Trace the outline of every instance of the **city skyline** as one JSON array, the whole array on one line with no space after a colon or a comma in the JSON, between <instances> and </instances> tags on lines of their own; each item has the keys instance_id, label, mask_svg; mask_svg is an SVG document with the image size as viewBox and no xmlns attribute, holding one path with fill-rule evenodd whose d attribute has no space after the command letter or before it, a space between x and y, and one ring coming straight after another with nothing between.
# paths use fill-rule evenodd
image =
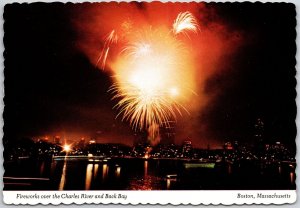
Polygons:
<instances>
[{"instance_id":1,"label":"city skyline","mask_svg":"<svg viewBox=\"0 0 300 208\"><path fill-rule=\"evenodd\" d=\"M146 132L142 133L134 133L133 140L125 139L122 141L111 141L109 137L105 138L102 137L101 132L95 132L92 136L84 135L74 135L73 137L69 137L64 134L45 134L41 136L33 136L35 137L25 136L17 138L15 145L18 145L19 141L21 144L23 139L31 140L35 142L41 141L55 144L76 146L78 143L82 142L85 144L89 144L93 143L100 144L123 144L129 146L134 146L137 144L148 144L152 146L163 145L168 145L172 144L177 145L182 145L187 141L191 141L191 138L187 137L180 140L175 140L174 135L170 135L166 134L161 136L160 142L157 144L153 144L148 140ZM195 147L201 149L223 149L225 145L229 143L232 145L237 142L238 143L242 142L245 145L250 146L254 146L261 142L264 145L270 145L278 143L282 144L287 145L290 150L294 151L296 150L294 146L288 143L283 139L270 138L265 136L264 124L260 117L253 126L252 132L253 134L251 135L252 141L244 141L237 138L221 138L219 145L213 145L209 143L205 146L203 145L199 147L196 143Z\"/></svg>"}]
</instances>

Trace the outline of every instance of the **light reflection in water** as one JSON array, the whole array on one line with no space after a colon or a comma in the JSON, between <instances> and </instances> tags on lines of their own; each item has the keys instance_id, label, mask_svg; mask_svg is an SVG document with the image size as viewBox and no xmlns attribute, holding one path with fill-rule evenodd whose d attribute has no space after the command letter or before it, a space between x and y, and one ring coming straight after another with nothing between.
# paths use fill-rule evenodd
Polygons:
<instances>
[{"instance_id":1,"label":"light reflection in water","mask_svg":"<svg viewBox=\"0 0 300 208\"><path fill-rule=\"evenodd\" d=\"M146 177L148 174L148 162L146 159L144 162L144 176Z\"/></svg>"},{"instance_id":2,"label":"light reflection in water","mask_svg":"<svg viewBox=\"0 0 300 208\"><path fill-rule=\"evenodd\" d=\"M51 170L51 175L53 175L56 168L56 164L58 163L54 160L53 159L51 163L51 167L50 172Z\"/></svg>"},{"instance_id":3,"label":"light reflection in water","mask_svg":"<svg viewBox=\"0 0 300 208\"><path fill-rule=\"evenodd\" d=\"M45 166L45 162L44 160L41 164L40 169L40 175L43 176L44 174Z\"/></svg>"},{"instance_id":4,"label":"light reflection in water","mask_svg":"<svg viewBox=\"0 0 300 208\"><path fill-rule=\"evenodd\" d=\"M93 164L88 164L87 166L86 173L85 188L85 190L89 190L91 185L92 178L93 172Z\"/></svg>"},{"instance_id":5,"label":"light reflection in water","mask_svg":"<svg viewBox=\"0 0 300 208\"><path fill-rule=\"evenodd\" d=\"M116 178L119 178L120 176L121 171L121 167L119 165L116 169Z\"/></svg>"},{"instance_id":6,"label":"light reflection in water","mask_svg":"<svg viewBox=\"0 0 300 208\"><path fill-rule=\"evenodd\" d=\"M282 168L280 164L278 167L278 171L281 176L282 170Z\"/></svg>"},{"instance_id":7,"label":"light reflection in water","mask_svg":"<svg viewBox=\"0 0 300 208\"><path fill-rule=\"evenodd\" d=\"M54 182L58 190L72 189L74 187L78 189L79 185L81 189L102 189L107 187L116 188L122 188L128 190L159 190L164 189L171 190L175 188L182 188L181 180L166 179L166 174L170 174L169 169L172 168L173 163L166 167L167 171L160 171L156 161L146 160L139 160L137 164L134 160L128 168L125 164L113 162L108 164L102 162L91 164L80 162L78 166L74 162L62 157L63 161L52 160L50 168L47 162L43 163L42 160L36 170L42 175L47 176L56 180ZM266 177L272 169L273 170L271 177L276 177L283 181L284 186L295 188L295 180L296 176L294 164L283 163L281 164L275 164L271 166L266 166L265 169ZM231 175L238 169L232 165L228 165L226 168L228 174L232 171ZM259 179L263 178L258 174L264 170L262 164L262 170L257 169L256 175ZM82 176L81 180L69 181L74 179L74 175ZM78 170L78 167L82 167L82 163L84 168L82 170ZM76 171L81 171L84 173L82 174L77 174ZM212 180L210 176L204 175L208 177L208 180ZM260 187L258 183L253 185ZM170 172L173 174L177 174L177 172ZM112 168L110 172L109 167ZM124 180L127 184L123 183Z\"/></svg>"},{"instance_id":8,"label":"light reflection in water","mask_svg":"<svg viewBox=\"0 0 300 208\"><path fill-rule=\"evenodd\" d=\"M64 161L64 163L61 177L59 186L58 190L64 190L66 175L66 165L67 161L65 156Z\"/></svg>"},{"instance_id":9,"label":"light reflection in water","mask_svg":"<svg viewBox=\"0 0 300 208\"><path fill-rule=\"evenodd\" d=\"M131 180L129 185L128 190L152 190L153 188L153 182L157 182L158 181L158 177L150 175L149 176L148 167L148 162L149 161L145 160L143 166L143 175L138 175Z\"/></svg>"},{"instance_id":10,"label":"light reflection in water","mask_svg":"<svg viewBox=\"0 0 300 208\"><path fill-rule=\"evenodd\" d=\"M103 168L102 175L103 180L105 180L108 174L109 166L108 168L107 164L103 164Z\"/></svg>"},{"instance_id":11,"label":"light reflection in water","mask_svg":"<svg viewBox=\"0 0 300 208\"><path fill-rule=\"evenodd\" d=\"M232 172L232 165L230 164L228 164L228 174L231 174Z\"/></svg>"},{"instance_id":12,"label":"light reflection in water","mask_svg":"<svg viewBox=\"0 0 300 208\"><path fill-rule=\"evenodd\" d=\"M148 175L148 162L146 159L144 162L144 177L145 178L141 179L141 186L136 189L140 190L152 190L152 177Z\"/></svg>"},{"instance_id":13,"label":"light reflection in water","mask_svg":"<svg viewBox=\"0 0 300 208\"><path fill-rule=\"evenodd\" d=\"M290 173L290 181L293 186L295 182L295 174L292 170Z\"/></svg>"},{"instance_id":14,"label":"light reflection in water","mask_svg":"<svg viewBox=\"0 0 300 208\"><path fill-rule=\"evenodd\" d=\"M171 186L171 180L169 179L167 179L167 189L169 190Z\"/></svg>"},{"instance_id":15,"label":"light reflection in water","mask_svg":"<svg viewBox=\"0 0 300 208\"><path fill-rule=\"evenodd\" d=\"M98 172L99 164L95 164L94 167L94 178L95 178Z\"/></svg>"}]
</instances>

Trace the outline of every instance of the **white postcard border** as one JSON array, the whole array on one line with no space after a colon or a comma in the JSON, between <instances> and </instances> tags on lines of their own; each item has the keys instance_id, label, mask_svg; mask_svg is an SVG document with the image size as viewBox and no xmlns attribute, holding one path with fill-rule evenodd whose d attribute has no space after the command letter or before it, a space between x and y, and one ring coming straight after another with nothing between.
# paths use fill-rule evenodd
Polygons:
<instances>
[{"instance_id":1,"label":"white postcard border","mask_svg":"<svg viewBox=\"0 0 300 208\"><path fill-rule=\"evenodd\" d=\"M167 202L166 197L172 201L178 201L179 196L186 199L186 197L190 198L195 197L194 201L202 201L196 203L197 205L201 204L210 205L209 207L213 207L213 205L233 205L229 207L239 207L234 205L244 205L247 207L253 204L267 205L269 204L281 204L281 207L298 207L300 202L297 199L298 187L297 190L276 190L266 191L262 190L256 191L230 191L226 190L222 191L145 191L112 191L114 193L126 193L128 197L126 202L119 202L116 200L96 201L96 204L140 204L138 203L130 203L129 201L130 197L138 198L142 201L144 198L145 202L139 203L144 205L147 204L164 204L159 202L154 202L151 194L155 193L158 199L162 199ZM64 193L91 194L100 193L100 192L104 194L110 192L110 191L2 191L2 199L0 203L0 207L11 207L7 204L44 204L63 205L59 207L67 207L62 204L82 204L83 207L96 207L91 205L90 204L95 202L89 199L85 200L79 199L80 202L73 200L69 200L61 202L53 199L44 200L39 203L39 199L35 200L16 200L16 194L36 194L41 195L45 194L52 195L56 193L60 195ZM288 200L283 200L281 198L279 203L275 202L270 199L252 201L251 199L242 200L234 199L233 196L237 196L238 193L248 194L252 193L253 194L261 193L266 194L290 194L291 198ZM288 0L259 0L259 2L288 2L296 4L297 20L297 26L296 28L298 34L300 21L300 4L298 1ZM52 0L4 0L0 2L0 8L2 15L4 5L8 3L19 2L17 3L46 2L56 2ZM4 87L3 83L4 79L3 74L4 64L4 60L3 56L0 56L0 69L1 73L0 78L2 85L0 92L0 97L4 98ZM85 0L59 0L59 2L70 2L77 3L88 2ZM244 0L212 0L215 2L244 2ZM300 118L298 113L296 118L297 130L299 133ZM297 61L296 69L298 72L299 66L298 64L300 59L299 51L296 55ZM298 83L296 89L299 94L299 73L297 73L296 78ZM299 137L297 133L295 141L298 149L299 147ZM181 202L177 205L196 205L193 203L183 203ZM4 49L3 41L0 45L0 50L3 54ZM296 97L297 107L300 102L300 95ZM3 27L0 31L0 36L3 40L4 31L3 33ZM297 46L300 46L299 36L297 33ZM0 107L3 112L4 104L2 100ZM0 172L3 176L4 171L4 167L0 168ZM296 184L299 184L300 177L296 177ZM295 172L296 174L300 173L298 165ZM89 2L99 2L102 0L89 0ZM299 152L297 152L296 159L300 160ZM3 179L0 177L0 183L3 188ZM0 24L3 26L3 19L0 17ZM257 2L257 0L249 0L246 2ZM0 161L3 162L3 155L0 156ZM204 195L201 193L210 193L210 196ZM0 120L1 127L3 127L3 120ZM189 2L189 0L181 0L181 2ZM3 152L3 146L0 145L1 152ZM211 0L205 0L205 2L212 2ZM0 131L1 138L4 133ZM222 201L230 201L229 203L225 203ZM214 202L206 202L210 200ZM175 203L171 203L171 205L175 205ZM227 207L229 206L219 206L222 207Z\"/></svg>"},{"instance_id":2,"label":"white postcard border","mask_svg":"<svg viewBox=\"0 0 300 208\"><path fill-rule=\"evenodd\" d=\"M206 205L211 204L216 205L221 204L226 205L239 204L237 205L246 204L291 204L297 201L297 197L296 190L263 190L247 191L243 190L235 191L189 191L104 191L98 190L100 191L3 191L3 197L4 203L17 205L22 204L28 204L32 205L41 204L51 204L55 205L62 204L86 204L130 204L134 205L141 204L159 204L164 205L168 204L177 205L197 205L202 204Z\"/></svg>"}]
</instances>

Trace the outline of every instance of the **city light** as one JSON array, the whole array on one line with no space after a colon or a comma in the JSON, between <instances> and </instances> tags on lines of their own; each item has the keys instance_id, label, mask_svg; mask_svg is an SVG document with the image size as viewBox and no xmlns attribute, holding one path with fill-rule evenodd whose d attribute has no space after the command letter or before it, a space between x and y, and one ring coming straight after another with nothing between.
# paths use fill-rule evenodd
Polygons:
<instances>
[{"instance_id":1,"label":"city light","mask_svg":"<svg viewBox=\"0 0 300 208\"><path fill-rule=\"evenodd\" d=\"M63 150L66 152L70 152L71 150L71 145L66 144L63 146Z\"/></svg>"}]
</instances>

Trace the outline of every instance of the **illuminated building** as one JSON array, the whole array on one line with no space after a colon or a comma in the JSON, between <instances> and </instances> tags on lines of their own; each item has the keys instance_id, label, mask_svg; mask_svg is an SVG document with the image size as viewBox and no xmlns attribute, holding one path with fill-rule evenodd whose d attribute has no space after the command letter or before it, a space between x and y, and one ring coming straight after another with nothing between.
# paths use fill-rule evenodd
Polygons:
<instances>
[{"instance_id":1,"label":"illuminated building","mask_svg":"<svg viewBox=\"0 0 300 208\"><path fill-rule=\"evenodd\" d=\"M262 119L258 118L256 121L256 122L254 126L255 128L254 133L254 137L255 137L257 141L265 139L264 138L264 121L263 123Z\"/></svg>"},{"instance_id":2,"label":"illuminated building","mask_svg":"<svg viewBox=\"0 0 300 208\"><path fill-rule=\"evenodd\" d=\"M256 144L256 150L260 156L265 149L265 145L266 141L265 142L264 127L265 125L261 118L258 118L254 126L254 140Z\"/></svg>"},{"instance_id":3,"label":"illuminated building","mask_svg":"<svg viewBox=\"0 0 300 208\"><path fill-rule=\"evenodd\" d=\"M226 142L224 145L224 149L227 150L233 150L233 147L231 142Z\"/></svg>"},{"instance_id":4,"label":"illuminated building","mask_svg":"<svg viewBox=\"0 0 300 208\"><path fill-rule=\"evenodd\" d=\"M96 140L92 139L89 141L89 144L95 144L96 142Z\"/></svg>"},{"instance_id":5,"label":"illuminated building","mask_svg":"<svg viewBox=\"0 0 300 208\"><path fill-rule=\"evenodd\" d=\"M272 149L277 150L284 150L285 148L284 144L280 143L282 142L277 141L277 142L274 143L276 144L272 145Z\"/></svg>"},{"instance_id":6,"label":"illuminated building","mask_svg":"<svg viewBox=\"0 0 300 208\"><path fill-rule=\"evenodd\" d=\"M78 143L78 147L80 148L84 148L85 144L85 138L81 138L79 142Z\"/></svg>"},{"instance_id":7,"label":"illuminated building","mask_svg":"<svg viewBox=\"0 0 300 208\"><path fill-rule=\"evenodd\" d=\"M182 152L184 157L189 157L192 153L193 148L192 147L192 142L189 140L187 140L183 142Z\"/></svg>"},{"instance_id":8,"label":"illuminated building","mask_svg":"<svg viewBox=\"0 0 300 208\"><path fill-rule=\"evenodd\" d=\"M174 144L175 142L175 122L173 122L169 121L167 126L163 127L160 128L160 135L161 139L160 144L167 145Z\"/></svg>"}]
</instances>

